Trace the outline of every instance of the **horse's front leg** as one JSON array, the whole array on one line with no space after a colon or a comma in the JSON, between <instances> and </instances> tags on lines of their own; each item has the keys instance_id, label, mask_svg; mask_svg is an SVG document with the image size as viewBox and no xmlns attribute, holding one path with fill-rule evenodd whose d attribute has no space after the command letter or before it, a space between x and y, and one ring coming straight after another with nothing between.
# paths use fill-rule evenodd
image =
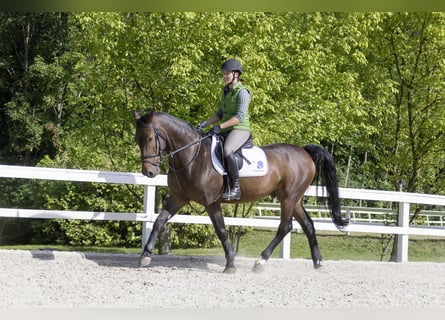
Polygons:
<instances>
[{"instance_id":1,"label":"horse's front leg","mask_svg":"<svg viewBox=\"0 0 445 320\"><path fill-rule=\"evenodd\" d=\"M171 198L167 202L166 206L162 210L154 222L153 227L148 240L143 249L140 259L140 267L146 267L150 265L152 257L154 253L155 245L160 232L161 232L167 223L176 213L180 208L186 204L186 202L175 203Z\"/></svg>"},{"instance_id":2,"label":"horse's front leg","mask_svg":"<svg viewBox=\"0 0 445 320\"><path fill-rule=\"evenodd\" d=\"M146 267L150 265L152 257L154 252L156 241L160 232L165 226L168 221L171 217L171 214L167 210L163 209L155 221L152 228L149 238L142 251L140 259L140 267Z\"/></svg>"},{"instance_id":3,"label":"horse's front leg","mask_svg":"<svg viewBox=\"0 0 445 320\"><path fill-rule=\"evenodd\" d=\"M226 263L225 268L223 272L232 274L236 272L236 268L234 264L234 260L235 256L234 251L228 239L227 233L225 225L224 218L222 214L221 207L220 203L215 203L206 207L206 209L212 222L215 229L217 235L223 247L225 253Z\"/></svg>"}]
</instances>

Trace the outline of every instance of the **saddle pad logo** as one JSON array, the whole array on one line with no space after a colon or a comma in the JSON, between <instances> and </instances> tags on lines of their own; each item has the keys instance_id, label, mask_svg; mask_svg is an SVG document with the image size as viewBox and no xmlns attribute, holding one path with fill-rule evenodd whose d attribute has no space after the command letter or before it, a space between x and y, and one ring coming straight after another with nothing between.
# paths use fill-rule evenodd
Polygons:
<instances>
[{"instance_id":1,"label":"saddle pad logo","mask_svg":"<svg viewBox=\"0 0 445 320\"><path fill-rule=\"evenodd\" d=\"M258 161L257 166L258 169L262 169L264 165L262 161Z\"/></svg>"}]
</instances>

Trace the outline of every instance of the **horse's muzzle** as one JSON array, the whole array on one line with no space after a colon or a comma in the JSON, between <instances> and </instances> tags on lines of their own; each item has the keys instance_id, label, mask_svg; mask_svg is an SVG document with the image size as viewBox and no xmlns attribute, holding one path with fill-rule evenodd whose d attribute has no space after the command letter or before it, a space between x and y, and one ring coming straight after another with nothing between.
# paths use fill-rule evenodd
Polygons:
<instances>
[{"instance_id":1,"label":"horse's muzzle","mask_svg":"<svg viewBox=\"0 0 445 320\"><path fill-rule=\"evenodd\" d=\"M159 171L159 168L155 167L153 167L149 169L144 166L142 168L142 173L145 177L146 176L150 178L153 178L158 175Z\"/></svg>"}]
</instances>

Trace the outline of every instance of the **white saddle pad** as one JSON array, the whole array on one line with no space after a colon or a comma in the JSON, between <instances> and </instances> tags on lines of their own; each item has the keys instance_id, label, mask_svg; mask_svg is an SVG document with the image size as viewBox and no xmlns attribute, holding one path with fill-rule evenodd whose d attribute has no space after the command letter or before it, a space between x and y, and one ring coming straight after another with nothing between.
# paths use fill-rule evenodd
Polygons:
<instances>
[{"instance_id":1,"label":"white saddle pad","mask_svg":"<svg viewBox=\"0 0 445 320\"><path fill-rule=\"evenodd\" d=\"M255 146L252 148L243 148L242 153L245 158L247 158L243 160L243 165L239 172L239 177L247 177L264 176L268 171L268 163L267 158L265 153L260 147ZM221 163L216 154L216 147L219 142L219 137L215 136L212 136L211 155L212 163L215 169L219 174L224 175L224 169Z\"/></svg>"}]
</instances>

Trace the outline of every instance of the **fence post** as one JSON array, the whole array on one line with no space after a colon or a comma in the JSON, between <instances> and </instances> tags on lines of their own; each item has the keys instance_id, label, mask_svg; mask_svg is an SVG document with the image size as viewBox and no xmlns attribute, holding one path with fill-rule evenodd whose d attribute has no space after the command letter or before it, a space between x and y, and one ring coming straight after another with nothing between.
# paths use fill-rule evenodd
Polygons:
<instances>
[{"instance_id":1,"label":"fence post","mask_svg":"<svg viewBox=\"0 0 445 320\"><path fill-rule=\"evenodd\" d=\"M142 251L147 242L149 237L152 230L154 220L155 208L155 195L156 187L152 186L144 185L144 212L147 216L146 220L142 224Z\"/></svg>"},{"instance_id":2,"label":"fence post","mask_svg":"<svg viewBox=\"0 0 445 320\"><path fill-rule=\"evenodd\" d=\"M289 232L280 243L280 248L279 257L281 258L288 259L290 258L290 254L291 236L291 232Z\"/></svg>"},{"instance_id":3,"label":"fence post","mask_svg":"<svg viewBox=\"0 0 445 320\"><path fill-rule=\"evenodd\" d=\"M346 209L346 217L347 221L350 221L351 218L349 217L351 216L350 212L350 208L348 206ZM347 229L346 234L347 235L348 235L349 237L350 233Z\"/></svg>"},{"instance_id":4,"label":"fence post","mask_svg":"<svg viewBox=\"0 0 445 320\"><path fill-rule=\"evenodd\" d=\"M406 233L402 234L399 234L397 238L397 262L408 262L408 253L409 235ZM409 217L410 203L401 202L399 203L398 222L398 226L402 228L407 231L409 228Z\"/></svg>"}]
</instances>

